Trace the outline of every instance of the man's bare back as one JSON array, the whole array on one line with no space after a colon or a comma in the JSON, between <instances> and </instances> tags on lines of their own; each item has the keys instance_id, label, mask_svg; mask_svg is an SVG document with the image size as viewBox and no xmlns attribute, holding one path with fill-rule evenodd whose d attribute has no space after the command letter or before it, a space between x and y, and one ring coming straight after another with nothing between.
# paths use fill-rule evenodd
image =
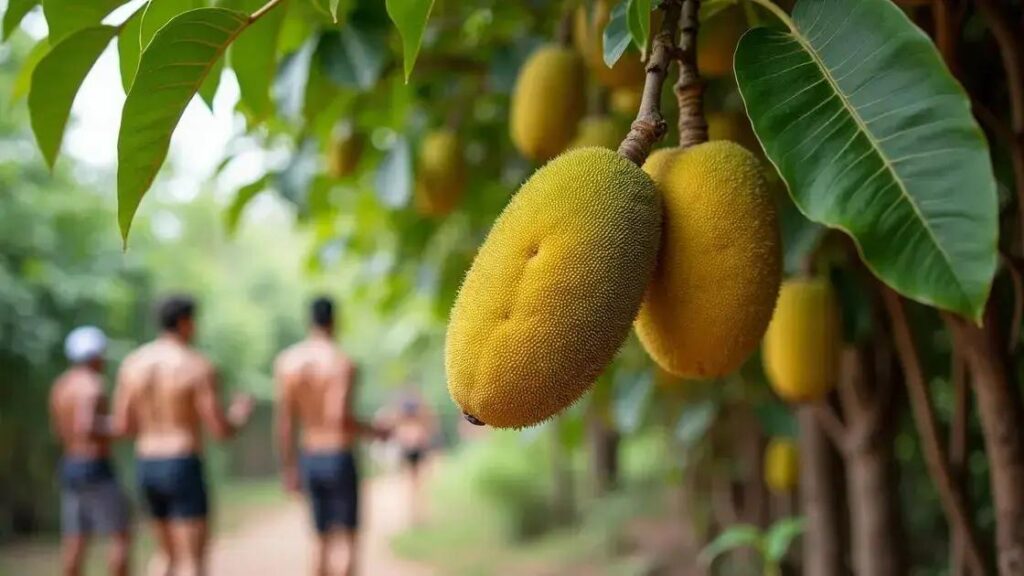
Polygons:
<instances>
[{"instance_id":1,"label":"man's bare back","mask_svg":"<svg viewBox=\"0 0 1024 576\"><path fill-rule=\"evenodd\" d=\"M93 421L100 413L105 412L107 401L101 377L95 372L84 366L75 366L68 370L58 378L51 391L50 400L51 421L66 456L89 458L104 458L109 456L109 438L105 435L90 434L88 429Z\"/></svg>"},{"instance_id":2,"label":"man's bare back","mask_svg":"<svg viewBox=\"0 0 1024 576\"><path fill-rule=\"evenodd\" d=\"M275 365L280 398L286 409L296 416L300 426L300 446L304 452L321 452L347 450L354 442L359 431L349 417L351 394L355 373L355 366L344 353L326 336L315 335L290 347L281 353Z\"/></svg>"}]
</instances>

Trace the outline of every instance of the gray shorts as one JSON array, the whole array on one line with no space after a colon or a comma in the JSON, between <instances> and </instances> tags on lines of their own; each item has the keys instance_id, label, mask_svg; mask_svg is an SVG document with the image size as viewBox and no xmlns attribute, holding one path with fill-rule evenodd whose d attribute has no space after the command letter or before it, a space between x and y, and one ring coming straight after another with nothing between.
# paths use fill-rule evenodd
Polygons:
<instances>
[{"instance_id":1,"label":"gray shorts","mask_svg":"<svg viewBox=\"0 0 1024 576\"><path fill-rule=\"evenodd\" d=\"M126 496L114 478L71 488L66 486L61 493L61 511L62 533L66 535L108 535L127 532L130 522L130 509Z\"/></svg>"}]
</instances>

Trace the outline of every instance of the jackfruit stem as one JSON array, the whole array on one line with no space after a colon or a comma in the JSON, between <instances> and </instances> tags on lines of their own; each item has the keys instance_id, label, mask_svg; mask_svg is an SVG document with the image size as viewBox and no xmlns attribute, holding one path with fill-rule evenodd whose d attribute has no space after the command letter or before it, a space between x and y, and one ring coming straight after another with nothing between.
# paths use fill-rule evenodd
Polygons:
<instances>
[{"instance_id":1,"label":"jackfruit stem","mask_svg":"<svg viewBox=\"0 0 1024 576\"><path fill-rule=\"evenodd\" d=\"M679 77L674 86L674 92L676 96L679 110L678 128L679 134L679 147L684 149L708 141L708 127L705 119L703 105L704 83L700 75L697 60L697 39L699 27L699 16L700 0L684 0L680 22L681 34L679 60Z\"/></svg>"},{"instance_id":2,"label":"jackfruit stem","mask_svg":"<svg viewBox=\"0 0 1024 576\"><path fill-rule=\"evenodd\" d=\"M557 38L561 46L566 47L571 47L573 42L573 18L572 3L567 3L564 9L559 25Z\"/></svg>"},{"instance_id":3,"label":"jackfruit stem","mask_svg":"<svg viewBox=\"0 0 1024 576\"><path fill-rule=\"evenodd\" d=\"M619 146L618 153L638 166L642 166L655 142L661 139L667 131L667 125L660 111L660 102L662 90L670 64L678 55L676 40L678 33L682 0L664 0L659 8L666 12L661 28L654 40L652 50L646 66L646 77L640 106L636 117L627 136Z\"/></svg>"},{"instance_id":4,"label":"jackfruit stem","mask_svg":"<svg viewBox=\"0 0 1024 576\"><path fill-rule=\"evenodd\" d=\"M486 424L471 414L463 410L463 415L466 420L471 424L477 426L485 426Z\"/></svg>"}]
</instances>

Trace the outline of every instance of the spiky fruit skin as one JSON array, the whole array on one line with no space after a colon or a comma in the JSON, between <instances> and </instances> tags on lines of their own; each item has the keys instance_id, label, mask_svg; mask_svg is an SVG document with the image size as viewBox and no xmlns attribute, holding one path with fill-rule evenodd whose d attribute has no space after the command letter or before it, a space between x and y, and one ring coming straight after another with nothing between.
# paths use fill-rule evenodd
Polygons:
<instances>
[{"instance_id":1,"label":"spiky fruit skin","mask_svg":"<svg viewBox=\"0 0 1024 576\"><path fill-rule=\"evenodd\" d=\"M642 87L636 88L620 88L612 91L610 99L610 104L611 108L615 113L632 118L636 116L642 100Z\"/></svg>"},{"instance_id":2,"label":"spiky fruit skin","mask_svg":"<svg viewBox=\"0 0 1024 576\"><path fill-rule=\"evenodd\" d=\"M574 50L550 44L539 49L523 64L512 95L510 127L513 142L521 154L536 161L545 161L561 153L575 136L577 125L585 109L585 74L582 59Z\"/></svg>"},{"instance_id":3,"label":"spiky fruit skin","mask_svg":"<svg viewBox=\"0 0 1024 576\"><path fill-rule=\"evenodd\" d=\"M741 7L735 6L720 10L705 22L702 22L698 34L698 67L702 75L709 77L724 77L732 74L735 49L740 38L748 28L746 18Z\"/></svg>"},{"instance_id":4,"label":"spiky fruit skin","mask_svg":"<svg viewBox=\"0 0 1024 576\"><path fill-rule=\"evenodd\" d=\"M636 332L646 350L662 369L678 376L690 378L720 377L735 371L756 349L771 318L781 279L780 235L775 204L765 182L760 163L750 152L733 142L706 142L685 150L665 149L653 153L643 167L655 181L664 201L664 227L659 261L636 322Z\"/></svg>"},{"instance_id":5,"label":"spiky fruit skin","mask_svg":"<svg viewBox=\"0 0 1024 576\"><path fill-rule=\"evenodd\" d=\"M842 341L841 319L836 296L826 278L790 279L782 285L776 311L764 338L763 349L764 368L773 389L782 399L792 403L815 402L821 399L834 387L837 377Z\"/></svg>"},{"instance_id":6,"label":"spiky fruit skin","mask_svg":"<svg viewBox=\"0 0 1024 576\"><path fill-rule=\"evenodd\" d=\"M597 146L617 151L619 145L625 136L627 132L619 121L609 116L587 116L580 121L576 137L570 145L569 149L583 148Z\"/></svg>"},{"instance_id":7,"label":"spiky fruit skin","mask_svg":"<svg viewBox=\"0 0 1024 576\"><path fill-rule=\"evenodd\" d=\"M333 138L328 152L327 163L328 173L332 178L339 179L351 175L354 171L360 159L363 147L363 141L360 135L353 133Z\"/></svg>"},{"instance_id":8,"label":"spiky fruit skin","mask_svg":"<svg viewBox=\"0 0 1024 576\"><path fill-rule=\"evenodd\" d=\"M417 208L421 214L429 216L443 216L449 214L458 204L464 192L466 170L461 143L456 133L448 129L440 129L426 135L421 145L416 177L415 199Z\"/></svg>"},{"instance_id":9,"label":"spiky fruit skin","mask_svg":"<svg viewBox=\"0 0 1024 576\"><path fill-rule=\"evenodd\" d=\"M653 183L643 171L614 152L596 147L568 151L538 170L519 190L496 221L467 274L451 312L446 338L446 368L449 392L463 411L488 425L503 428L520 428L543 422L575 402L596 380L627 336L655 263L661 228L661 204Z\"/></svg>"},{"instance_id":10,"label":"spiky fruit skin","mask_svg":"<svg viewBox=\"0 0 1024 576\"><path fill-rule=\"evenodd\" d=\"M769 442L765 452L764 467L764 480L767 487L774 492L782 494L789 493L797 487L799 480L799 450L797 445L792 439L784 438L773 438Z\"/></svg>"}]
</instances>

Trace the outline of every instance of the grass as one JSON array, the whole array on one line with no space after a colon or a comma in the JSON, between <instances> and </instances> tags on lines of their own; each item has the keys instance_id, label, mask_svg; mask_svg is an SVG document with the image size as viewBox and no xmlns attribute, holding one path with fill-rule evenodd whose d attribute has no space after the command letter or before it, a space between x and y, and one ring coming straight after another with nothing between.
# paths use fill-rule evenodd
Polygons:
<instances>
[{"instance_id":1,"label":"grass","mask_svg":"<svg viewBox=\"0 0 1024 576\"><path fill-rule=\"evenodd\" d=\"M284 502L285 498L277 480L260 480L256 481L230 481L215 487L212 492L212 502L216 515L213 519L215 532L230 532L238 529L247 519L271 506ZM0 548L0 576L51 576L60 574L59 537L52 535L13 544ZM133 573L142 574L146 563L153 551L154 545L140 512L136 507L134 534L136 538L132 553ZM90 547L86 571L87 576L106 574L105 555L106 548L101 541Z\"/></svg>"}]
</instances>

